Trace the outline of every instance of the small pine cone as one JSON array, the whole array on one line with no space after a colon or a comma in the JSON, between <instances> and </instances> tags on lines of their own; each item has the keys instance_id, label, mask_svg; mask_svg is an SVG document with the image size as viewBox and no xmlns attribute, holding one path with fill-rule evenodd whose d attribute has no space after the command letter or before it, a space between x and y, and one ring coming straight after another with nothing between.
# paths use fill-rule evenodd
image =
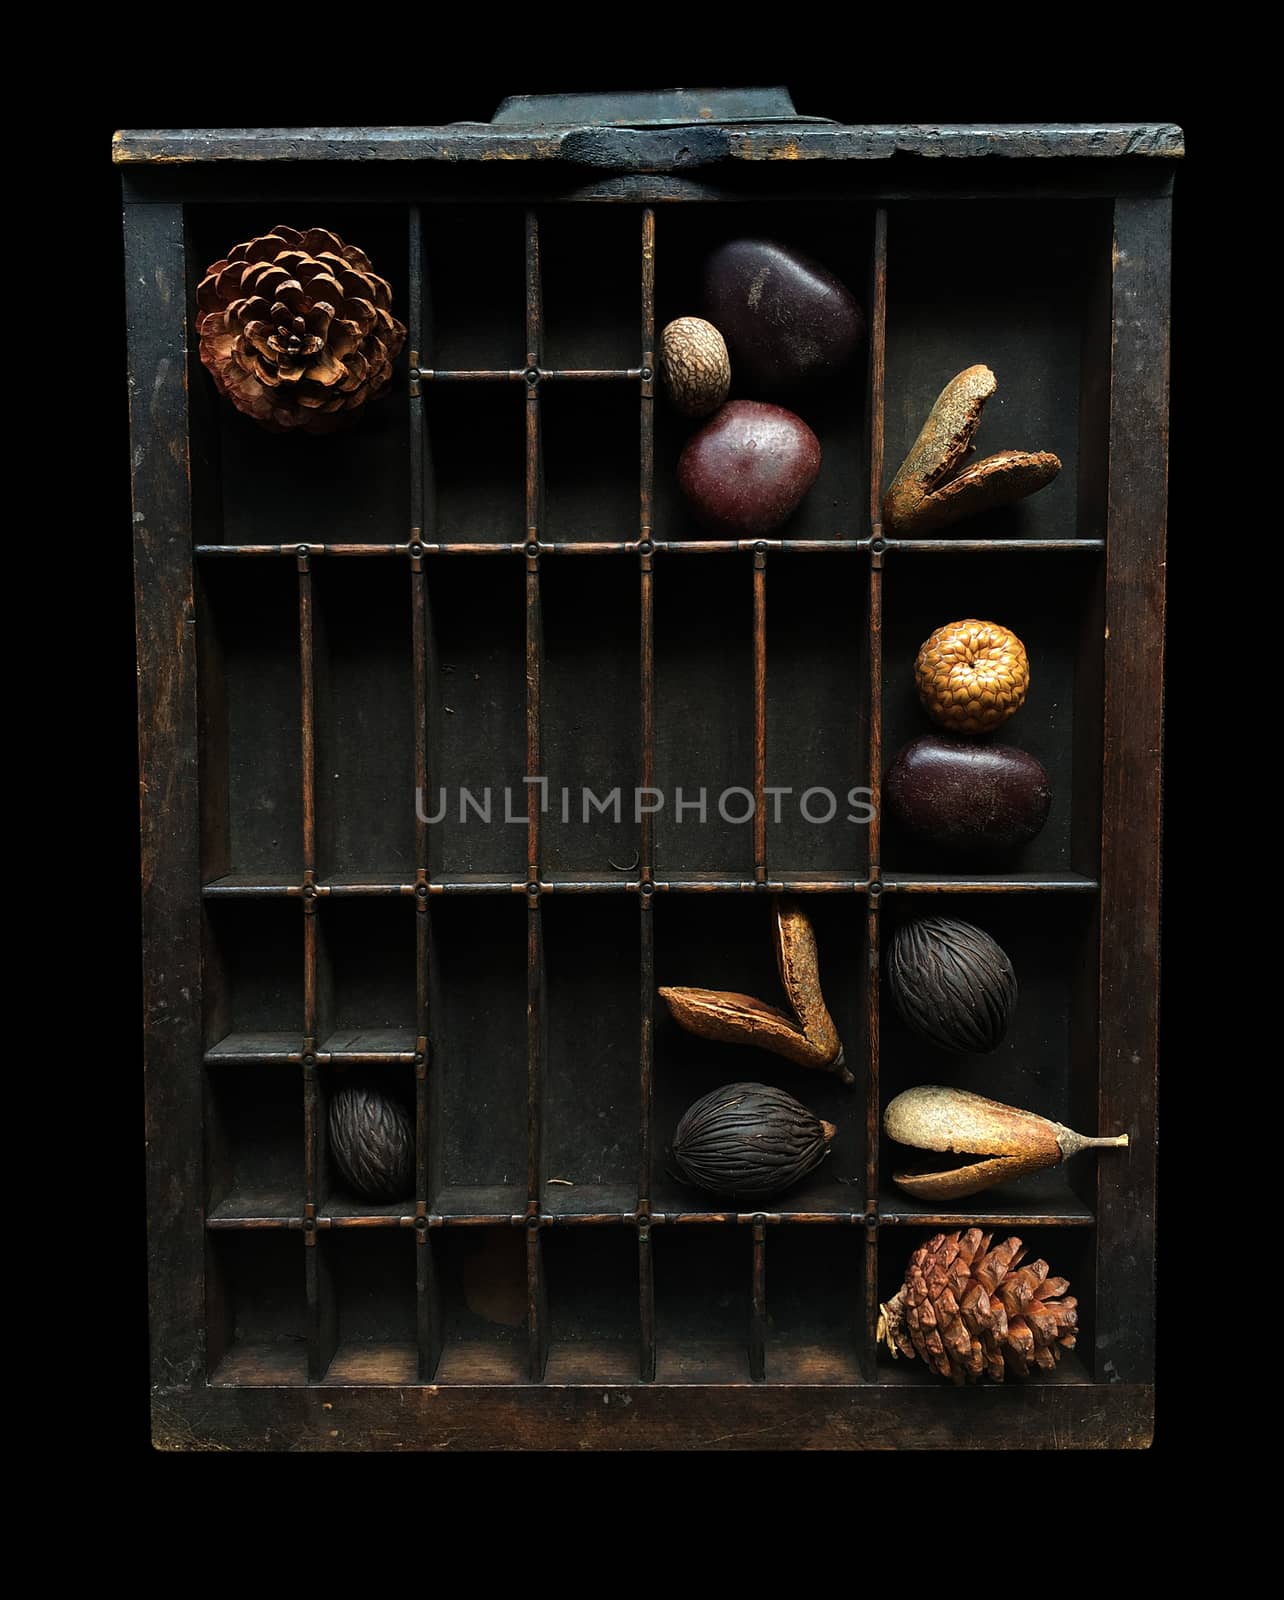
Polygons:
<instances>
[{"instance_id":1,"label":"small pine cone","mask_svg":"<svg viewBox=\"0 0 1284 1600\"><path fill-rule=\"evenodd\" d=\"M992 1236L975 1227L963 1233L938 1234L912 1254L902 1288L880 1310L878 1337L895 1356L920 1357L933 1371L960 1384L987 1376L1002 1382L1008 1369L1022 1378L1029 1375L1031 1363L1042 1370L1054 1370L1063 1349L1074 1349L1077 1299L1067 1296L1068 1280L1048 1277L1048 1266L1042 1259L1021 1267L1025 1252L1020 1239L1012 1236L991 1251Z\"/></svg>"},{"instance_id":2,"label":"small pine cone","mask_svg":"<svg viewBox=\"0 0 1284 1600\"><path fill-rule=\"evenodd\" d=\"M238 245L209 268L198 289L200 356L221 394L271 432L329 433L351 419L361 407L387 390L407 328L391 314L391 286L373 272L366 254L327 230L277 226L268 234Z\"/></svg>"},{"instance_id":3,"label":"small pine cone","mask_svg":"<svg viewBox=\"0 0 1284 1600\"><path fill-rule=\"evenodd\" d=\"M920 700L932 719L955 734L974 735L992 731L1021 708L1031 680L1026 649L1014 633L998 624L968 618L938 628L921 646L915 665L915 676Z\"/></svg>"}]
</instances>

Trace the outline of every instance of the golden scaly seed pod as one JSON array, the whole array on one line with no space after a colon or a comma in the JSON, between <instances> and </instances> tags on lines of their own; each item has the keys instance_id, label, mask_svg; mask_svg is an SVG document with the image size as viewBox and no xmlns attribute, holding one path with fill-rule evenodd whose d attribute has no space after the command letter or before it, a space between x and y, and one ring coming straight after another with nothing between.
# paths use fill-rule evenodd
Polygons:
<instances>
[{"instance_id":1,"label":"golden scaly seed pod","mask_svg":"<svg viewBox=\"0 0 1284 1600\"><path fill-rule=\"evenodd\" d=\"M1011 717L1023 705L1030 683L1029 663L1024 645L1011 630L992 622L970 618L940 626L921 646L915 664L915 677L920 700L930 716L950 733L976 735L990 732Z\"/></svg>"}]
</instances>

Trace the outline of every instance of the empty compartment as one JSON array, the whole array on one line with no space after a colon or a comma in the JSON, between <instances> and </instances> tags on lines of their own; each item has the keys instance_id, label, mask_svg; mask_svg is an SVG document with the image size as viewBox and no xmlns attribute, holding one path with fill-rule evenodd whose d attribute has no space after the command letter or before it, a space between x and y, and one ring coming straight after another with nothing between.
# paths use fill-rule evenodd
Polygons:
<instances>
[{"instance_id":1,"label":"empty compartment","mask_svg":"<svg viewBox=\"0 0 1284 1600\"><path fill-rule=\"evenodd\" d=\"M834 274L853 293L868 320L870 308L868 282L873 220L868 206L774 209L757 206L726 208L693 205L664 211L656 221L657 344L663 327L676 317L704 315L702 280L706 260L717 246L734 239L767 239L808 256ZM817 437L822 457L819 476L797 509L770 537L817 539L868 537L867 338L846 368L826 381L812 382L793 391L765 391L741 376L732 350L730 398L777 404L799 415ZM656 402L655 532L659 540L709 538L689 508L678 486L677 463L688 440L708 419L684 419L674 411L662 390Z\"/></svg>"},{"instance_id":2,"label":"empty compartment","mask_svg":"<svg viewBox=\"0 0 1284 1600\"><path fill-rule=\"evenodd\" d=\"M525 878L528 800L539 788L526 785L525 577L520 561L500 558L477 562L431 561L428 570L428 603L430 608L428 785L420 810L429 827L429 856L433 876L451 878L479 874L505 874L514 882Z\"/></svg>"},{"instance_id":3,"label":"empty compartment","mask_svg":"<svg viewBox=\"0 0 1284 1600\"><path fill-rule=\"evenodd\" d=\"M544 472L544 506L540 537L547 542L601 541L622 542L640 537L640 399L635 386L590 382L553 382L541 387L541 418Z\"/></svg>"},{"instance_id":4,"label":"empty compartment","mask_svg":"<svg viewBox=\"0 0 1284 1600\"><path fill-rule=\"evenodd\" d=\"M430 1010L430 1171L433 1188L432 1210L451 1216L511 1216L524 1210L527 1186L527 942L529 913L520 898L446 897L432 902L433 989Z\"/></svg>"},{"instance_id":5,"label":"empty compartment","mask_svg":"<svg viewBox=\"0 0 1284 1600\"><path fill-rule=\"evenodd\" d=\"M315 639L316 697L317 872L323 881L413 878L415 829L414 698L410 573L401 561L337 558L315 562L313 581L317 604Z\"/></svg>"},{"instance_id":6,"label":"empty compartment","mask_svg":"<svg viewBox=\"0 0 1284 1600\"><path fill-rule=\"evenodd\" d=\"M770 1227L766 1236L765 1276L767 1320L766 1375L769 1381L793 1383L853 1383L862 1381L861 1356L864 1338L864 1278L865 1242L861 1225Z\"/></svg>"},{"instance_id":7,"label":"empty compartment","mask_svg":"<svg viewBox=\"0 0 1284 1600\"><path fill-rule=\"evenodd\" d=\"M416 912L412 899L381 897L329 897L320 908L320 998L318 1035L321 1050L339 1055L413 1051L418 1033L416 1009Z\"/></svg>"},{"instance_id":8,"label":"empty compartment","mask_svg":"<svg viewBox=\"0 0 1284 1600\"><path fill-rule=\"evenodd\" d=\"M234 876L300 883L303 869L298 580L293 566L275 562L252 563L253 571L233 570L235 563L207 560L197 567L203 882Z\"/></svg>"},{"instance_id":9,"label":"empty compartment","mask_svg":"<svg viewBox=\"0 0 1284 1600\"><path fill-rule=\"evenodd\" d=\"M1051 484L1017 504L952 524L930 537L1064 539L1101 536L1104 498L1104 406L1097 404L1080 437L1081 394L1102 397L1108 352L1108 299L1099 293L1110 260L1109 202L968 202L895 205L889 213L884 491L889 486L946 383L969 366L985 364L995 373L998 389L986 404L975 442L975 461L1001 450L1050 451L1060 457L1061 471Z\"/></svg>"},{"instance_id":10,"label":"empty compartment","mask_svg":"<svg viewBox=\"0 0 1284 1600\"><path fill-rule=\"evenodd\" d=\"M607 561L549 561L540 572L545 654L542 684L543 769L548 781L542 835L545 872L627 880L637 876L640 823L636 790L640 772L638 574L633 561L613 558Z\"/></svg>"},{"instance_id":11,"label":"empty compartment","mask_svg":"<svg viewBox=\"0 0 1284 1600\"><path fill-rule=\"evenodd\" d=\"M752 1239L750 1227L731 1224L714 1226L669 1223L653 1232L656 1351L655 1381L705 1383L750 1382L749 1345L752 1269Z\"/></svg>"},{"instance_id":12,"label":"empty compartment","mask_svg":"<svg viewBox=\"0 0 1284 1600\"><path fill-rule=\"evenodd\" d=\"M642 210L634 207L544 207L539 216L544 322L544 365L552 370L637 369L641 362Z\"/></svg>"},{"instance_id":13,"label":"empty compartment","mask_svg":"<svg viewBox=\"0 0 1284 1600\"><path fill-rule=\"evenodd\" d=\"M304 935L300 901L259 899L250 901L220 900L203 903L203 996L205 1008L205 1046L211 1056L274 1057L301 1051L304 1029Z\"/></svg>"},{"instance_id":14,"label":"empty compartment","mask_svg":"<svg viewBox=\"0 0 1284 1600\"><path fill-rule=\"evenodd\" d=\"M304 1384L307 1380L307 1315L303 1235L282 1230L220 1231L207 1239L206 1268L207 1357L211 1383L233 1385Z\"/></svg>"},{"instance_id":15,"label":"empty compartment","mask_svg":"<svg viewBox=\"0 0 1284 1600\"><path fill-rule=\"evenodd\" d=\"M434 206L425 208L423 228L426 281L426 316L424 366L440 370L516 370L525 367L525 217L521 208L476 206L462 207Z\"/></svg>"},{"instance_id":16,"label":"empty compartment","mask_svg":"<svg viewBox=\"0 0 1284 1600\"><path fill-rule=\"evenodd\" d=\"M332 1297L336 1346L324 1378L325 1383L358 1385L413 1383L417 1381L416 1253L415 1235L408 1230L376 1228L333 1229L317 1242L323 1253L323 1293Z\"/></svg>"},{"instance_id":17,"label":"empty compartment","mask_svg":"<svg viewBox=\"0 0 1284 1600\"><path fill-rule=\"evenodd\" d=\"M293 1066L226 1065L208 1071L206 1136L207 1216L217 1220L301 1218L304 1201L304 1101L300 1068Z\"/></svg>"},{"instance_id":18,"label":"empty compartment","mask_svg":"<svg viewBox=\"0 0 1284 1600\"><path fill-rule=\"evenodd\" d=\"M221 489L222 526L209 542L237 544L395 543L407 539L408 445L405 406L408 353L404 342L387 392L358 409L353 421L326 435L270 433L223 398L209 411L218 466L214 469ZM365 252L375 272L392 288L392 313L403 325L408 323L408 218L403 207L326 205L324 227ZM247 206L188 207L196 273L224 256L235 244L267 233L280 221L302 229L311 225L299 206ZM212 378L198 366L199 381L213 388Z\"/></svg>"},{"instance_id":19,"label":"empty compartment","mask_svg":"<svg viewBox=\"0 0 1284 1600\"><path fill-rule=\"evenodd\" d=\"M1090 1229L1003 1226L983 1228L995 1247L1014 1236L1019 1238L1026 1251L1015 1270L1041 1259L1047 1263L1047 1276L1068 1279L1066 1297L1076 1299L1075 1347L1062 1350L1054 1370L1044 1371L1031 1363L1027 1378L1009 1371L1003 1383L1091 1383L1095 1329L1094 1300L1094 1235ZM880 1233L878 1256L878 1297L880 1306L888 1304L902 1286L912 1254L939 1232L960 1232L965 1225L943 1229L893 1228ZM951 1387L953 1381L928 1368L918 1354L908 1360L898 1351L894 1358L884 1340L877 1349L877 1383ZM993 1388L994 1381L986 1376L979 1382Z\"/></svg>"},{"instance_id":20,"label":"empty compartment","mask_svg":"<svg viewBox=\"0 0 1284 1600\"><path fill-rule=\"evenodd\" d=\"M640 1341L638 1238L632 1227L553 1227L540 1231L550 1335L545 1381L553 1383L633 1382L639 1379Z\"/></svg>"},{"instance_id":21,"label":"empty compartment","mask_svg":"<svg viewBox=\"0 0 1284 1600\"><path fill-rule=\"evenodd\" d=\"M435 1251L443 1342L434 1382L450 1384L521 1383L529 1378L527 1326L527 1242L524 1229L503 1225L434 1229L430 1245Z\"/></svg>"},{"instance_id":22,"label":"empty compartment","mask_svg":"<svg viewBox=\"0 0 1284 1600\"><path fill-rule=\"evenodd\" d=\"M426 536L430 542L453 544L521 543L526 537L525 482L526 436L524 387L514 383L444 383L425 385L425 412L430 470Z\"/></svg>"},{"instance_id":23,"label":"empty compartment","mask_svg":"<svg viewBox=\"0 0 1284 1600\"><path fill-rule=\"evenodd\" d=\"M849 1087L833 1072L802 1067L753 1045L704 1039L679 1026L663 998L655 999L652 1206L660 1212L854 1213L863 1210L867 1052L864 1009L867 962L864 897L801 896L815 933L822 991L855 1083ZM838 1129L822 1162L798 1183L776 1194L718 1194L687 1182L672 1160L671 1144L680 1119L696 1100L726 1086L748 1082L780 1088ZM787 1014L789 1009L776 969L772 905L756 897L689 894L664 896L656 903L655 966L657 986L690 987L748 995Z\"/></svg>"},{"instance_id":24,"label":"empty compartment","mask_svg":"<svg viewBox=\"0 0 1284 1600\"><path fill-rule=\"evenodd\" d=\"M320 1089L319 1164L321 1175L320 1212L341 1222L347 1219L397 1218L413 1216L415 1200L416 1151L415 1146L416 1102L413 1068L410 1064L384 1063L355 1065L328 1065L319 1070ZM347 1088L374 1092L405 1113L409 1126L409 1165L405 1181L392 1193L372 1198L366 1186L356 1187L331 1138L331 1118L335 1097ZM355 1148L362 1166L377 1162L377 1170L392 1174L401 1148L399 1143L384 1157L372 1131ZM360 1130L345 1118L345 1133L355 1136Z\"/></svg>"},{"instance_id":25,"label":"empty compartment","mask_svg":"<svg viewBox=\"0 0 1284 1600\"><path fill-rule=\"evenodd\" d=\"M1015 850L943 848L906 832L885 806L882 850L884 873L937 878L1018 876L1024 874L1096 877L1099 859L1102 669L1101 565L1093 554L893 554L889 556L884 588L883 659L883 759L885 780L903 747L921 736L944 733L919 703L914 667L921 645L942 625L971 618L995 623L1014 632L1028 652L1030 683L1025 702L1013 716L975 743L1011 746L1035 756L1048 775L1052 798L1046 822L1032 840Z\"/></svg>"},{"instance_id":26,"label":"empty compartment","mask_svg":"<svg viewBox=\"0 0 1284 1600\"><path fill-rule=\"evenodd\" d=\"M865 556L843 555L769 557L766 587L767 718L766 745L766 824L769 876L774 879L800 877L864 878L867 870L869 821L873 813L868 785L869 686L867 628L869 568Z\"/></svg>"},{"instance_id":27,"label":"empty compartment","mask_svg":"<svg viewBox=\"0 0 1284 1600\"><path fill-rule=\"evenodd\" d=\"M953 1054L910 1030L900 1016L884 976L881 1009L880 1087L883 1107L904 1090L928 1083L962 1089L1043 1116L1086 1135L1119 1133L1123 1128L1097 1128L1096 936L1098 921L1095 897L1074 895L890 895L884 903L884 963L897 927L914 919L939 916L967 922L991 936L1009 956L1019 992L1005 1035L995 1050L985 1054ZM1091 1221L1098 1163L1126 1156L1125 1151L1085 1151L1055 1166L961 1199L943 1201L916 1198L893 1184L893 1172L964 1163L965 1157L922 1155L891 1143L884 1134L880 1159L881 1209L885 1217L1008 1215Z\"/></svg>"},{"instance_id":28,"label":"empty compartment","mask_svg":"<svg viewBox=\"0 0 1284 1600\"><path fill-rule=\"evenodd\" d=\"M753 600L751 560L747 555L662 557L655 580L655 783L660 793L642 799L655 810L654 832L657 874L661 879L709 874L751 879L753 863Z\"/></svg>"},{"instance_id":29,"label":"empty compartment","mask_svg":"<svg viewBox=\"0 0 1284 1600\"><path fill-rule=\"evenodd\" d=\"M636 1200L639 1144L638 902L632 897L552 896L542 910L547 991L547 1053L544 1083L543 1169L540 1198L544 1209L555 1214L631 1213Z\"/></svg>"}]
</instances>

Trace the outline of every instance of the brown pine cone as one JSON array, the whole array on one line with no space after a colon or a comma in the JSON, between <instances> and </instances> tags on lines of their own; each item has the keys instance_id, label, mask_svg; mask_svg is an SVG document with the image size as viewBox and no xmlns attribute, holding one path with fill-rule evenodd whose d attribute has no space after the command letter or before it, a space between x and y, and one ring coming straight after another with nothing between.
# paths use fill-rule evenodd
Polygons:
<instances>
[{"instance_id":1,"label":"brown pine cone","mask_svg":"<svg viewBox=\"0 0 1284 1600\"><path fill-rule=\"evenodd\" d=\"M915 674L920 700L932 719L955 734L979 734L991 731L1012 716L1023 705L1030 682L1029 662L1023 644L1010 630L991 622L968 618L939 627L922 645L915 663Z\"/></svg>"},{"instance_id":2,"label":"brown pine cone","mask_svg":"<svg viewBox=\"0 0 1284 1600\"><path fill-rule=\"evenodd\" d=\"M920 1357L934 1372L959 1384L986 1376L1002 1382L1006 1371L1028 1377L1031 1362L1042 1370L1054 1370L1063 1349L1074 1349L1078 1300L1066 1295L1068 1280L1048 1277L1048 1265L1041 1260L1019 1267L1026 1253L1020 1238L1011 1237L991 1251L992 1236L975 1227L963 1233L938 1234L912 1254L901 1290L879 1310L878 1340L886 1343L893 1356Z\"/></svg>"},{"instance_id":3,"label":"brown pine cone","mask_svg":"<svg viewBox=\"0 0 1284 1600\"><path fill-rule=\"evenodd\" d=\"M360 407L386 390L406 336L406 327L391 315L391 288L373 272L366 254L327 230L277 226L268 234L235 246L226 257L210 266L198 289L200 356L221 393L271 432L329 433L350 419Z\"/></svg>"}]
</instances>

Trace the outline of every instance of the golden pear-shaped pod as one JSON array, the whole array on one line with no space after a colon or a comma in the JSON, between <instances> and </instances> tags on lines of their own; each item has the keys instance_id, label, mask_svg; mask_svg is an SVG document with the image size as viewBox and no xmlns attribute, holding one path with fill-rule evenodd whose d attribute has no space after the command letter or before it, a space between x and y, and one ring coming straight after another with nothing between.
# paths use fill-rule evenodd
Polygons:
<instances>
[{"instance_id":1,"label":"golden pear-shaped pod","mask_svg":"<svg viewBox=\"0 0 1284 1600\"><path fill-rule=\"evenodd\" d=\"M901 1093L886 1106L882 1125L890 1140L913 1149L970 1158L936 1171L893 1173L896 1186L921 1199L946 1200L963 1198L993 1186L1052 1166L1083 1149L1127 1146L1128 1134L1109 1137L1087 1137L1035 1113L1006 1105L962 1089L925 1084Z\"/></svg>"}]
</instances>

